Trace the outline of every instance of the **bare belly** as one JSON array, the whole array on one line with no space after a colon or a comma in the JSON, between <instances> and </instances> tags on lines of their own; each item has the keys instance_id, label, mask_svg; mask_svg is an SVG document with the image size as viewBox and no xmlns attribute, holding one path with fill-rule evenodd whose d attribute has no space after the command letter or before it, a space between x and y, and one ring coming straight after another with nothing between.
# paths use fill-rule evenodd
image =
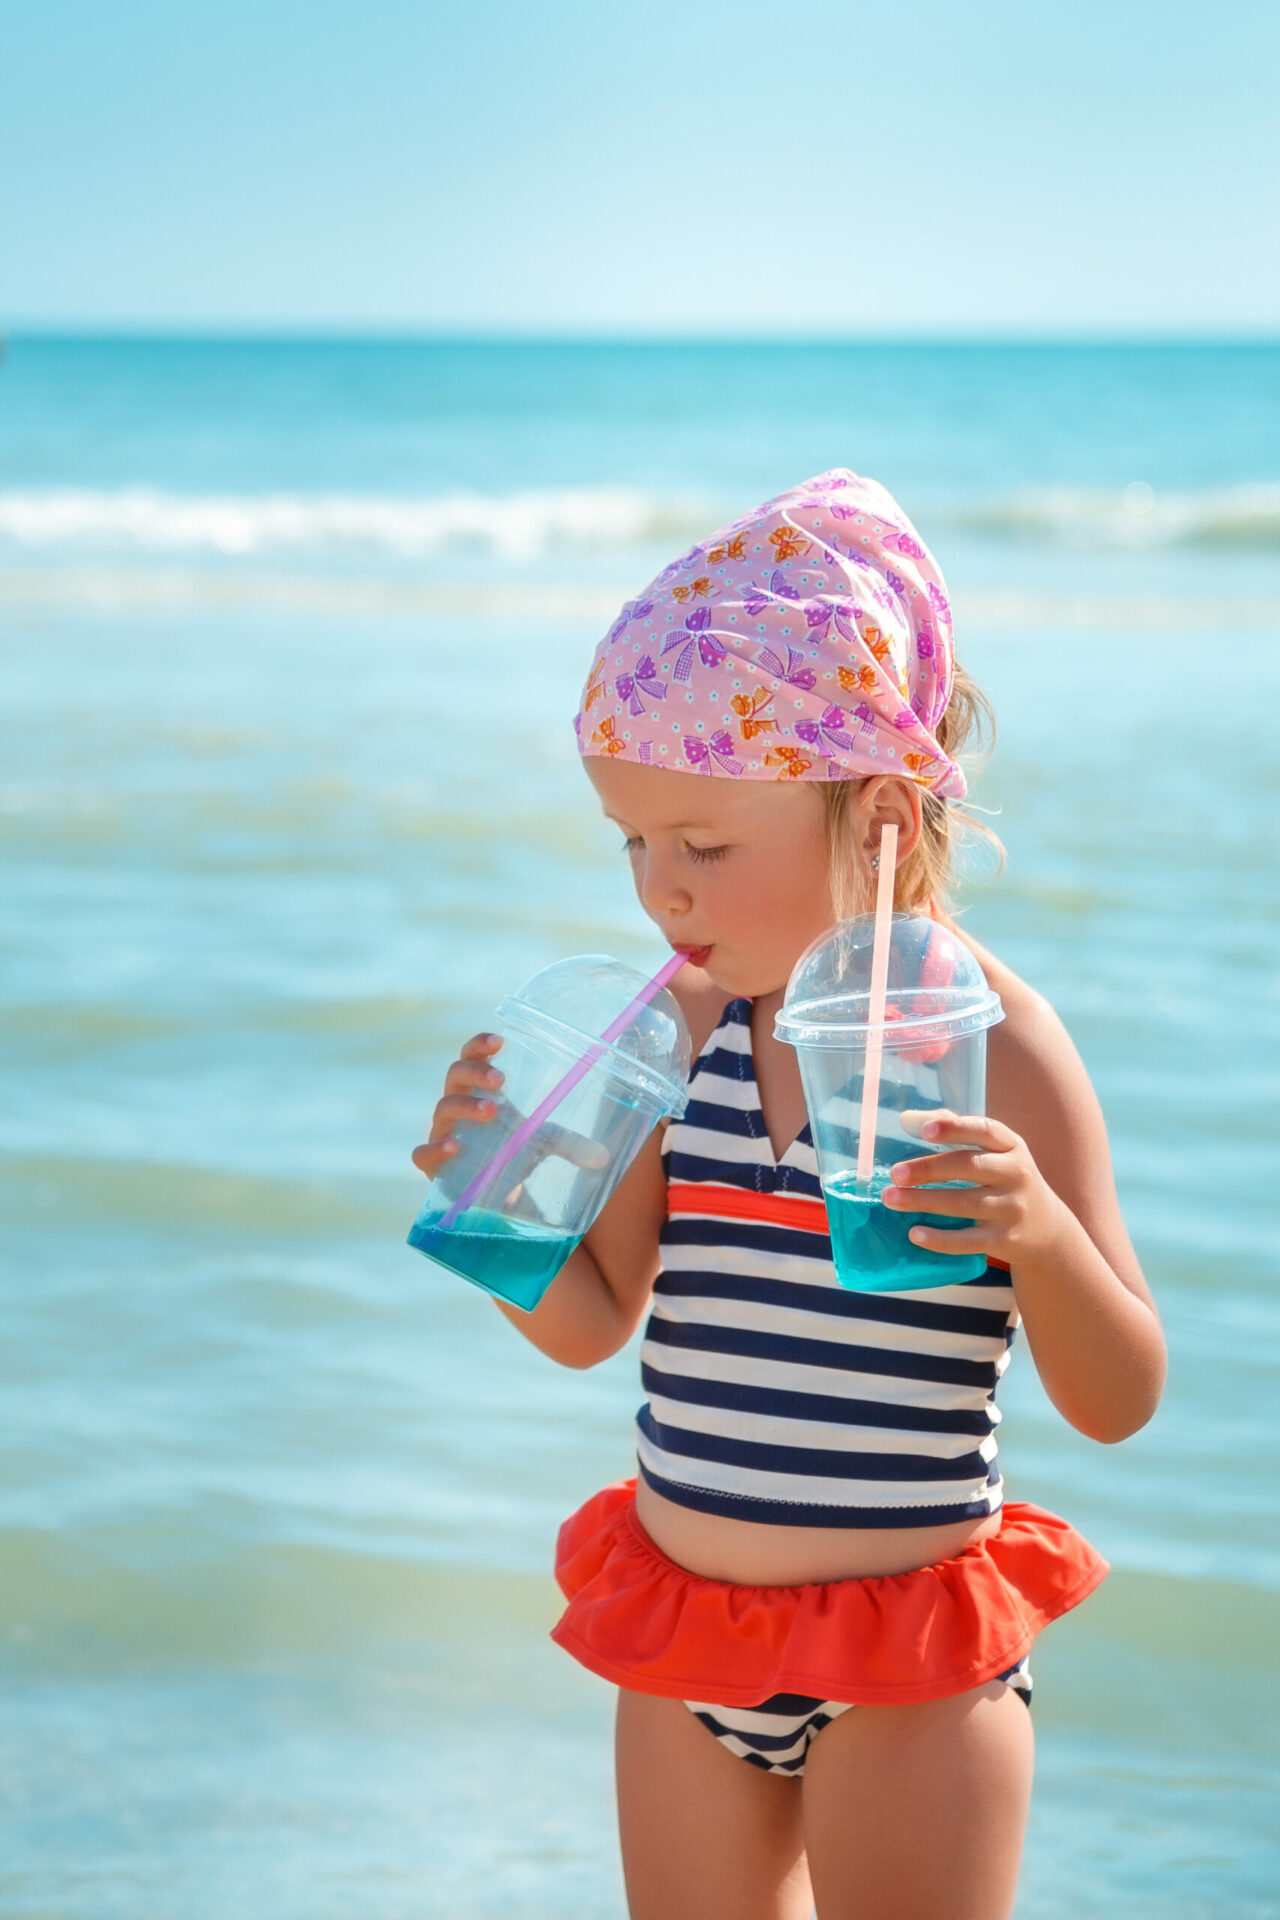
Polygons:
<instances>
[{"instance_id":1,"label":"bare belly","mask_svg":"<svg viewBox=\"0 0 1280 1920\"><path fill-rule=\"evenodd\" d=\"M916 1528L859 1529L785 1526L738 1521L678 1506L638 1479L635 1516L659 1550L686 1570L705 1577L742 1585L789 1586L904 1573L956 1556L967 1544L1000 1531L1000 1513L978 1519Z\"/></svg>"}]
</instances>

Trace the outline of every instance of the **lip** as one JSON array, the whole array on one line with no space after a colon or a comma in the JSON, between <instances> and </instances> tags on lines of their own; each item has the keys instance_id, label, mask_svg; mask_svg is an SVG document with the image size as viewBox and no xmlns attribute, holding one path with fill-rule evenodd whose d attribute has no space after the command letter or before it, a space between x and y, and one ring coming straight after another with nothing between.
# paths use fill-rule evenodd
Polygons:
<instances>
[{"instance_id":1,"label":"lip","mask_svg":"<svg viewBox=\"0 0 1280 1920\"><path fill-rule=\"evenodd\" d=\"M691 963L699 967L704 967L712 949L711 945L696 946L686 943L672 943L674 951L685 954Z\"/></svg>"}]
</instances>

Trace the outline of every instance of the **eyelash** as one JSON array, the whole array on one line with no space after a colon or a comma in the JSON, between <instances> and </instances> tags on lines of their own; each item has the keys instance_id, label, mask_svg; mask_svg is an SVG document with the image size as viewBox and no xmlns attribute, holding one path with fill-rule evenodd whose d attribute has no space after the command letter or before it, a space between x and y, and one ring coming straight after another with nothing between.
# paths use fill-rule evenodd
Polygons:
<instances>
[{"instance_id":1,"label":"eyelash","mask_svg":"<svg viewBox=\"0 0 1280 1920\"><path fill-rule=\"evenodd\" d=\"M687 850L690 858L696 862L717 861L725 857L730 849L726 847L696 848L689 846ZM642 839L638 836L625 841L622 850L628 856L642 844Z\"/></svg>"}]
</instances>

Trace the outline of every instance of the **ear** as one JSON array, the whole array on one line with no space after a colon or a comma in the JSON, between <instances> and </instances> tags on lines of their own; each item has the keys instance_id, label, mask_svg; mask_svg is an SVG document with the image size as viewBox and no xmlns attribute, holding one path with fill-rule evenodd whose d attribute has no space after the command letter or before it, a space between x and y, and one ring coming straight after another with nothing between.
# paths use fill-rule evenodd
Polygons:
<instances>
[{"instance_id":1,"label":"ear","mask_svg":"<svg viewBox=\"0 0 1280 1920\"><path fill-rule=\"evenodd\" d=\"M857 846L866 860L878 853L885 824L894 823L898 829L897 864L901 866L919 843L924 822L920 787L914 782L894 776L874 776L864 781L856 799L854 810L857 829Z\"/></svg>"}]
</instances>

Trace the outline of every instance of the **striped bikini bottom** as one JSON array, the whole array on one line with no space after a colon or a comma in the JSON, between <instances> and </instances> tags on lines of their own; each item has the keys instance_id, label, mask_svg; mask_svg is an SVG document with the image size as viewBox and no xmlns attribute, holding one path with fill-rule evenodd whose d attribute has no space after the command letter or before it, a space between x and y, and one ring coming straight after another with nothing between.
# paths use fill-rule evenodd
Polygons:
<instances>
[{"instance_id":1,"label":"striped bikini bottom","mask_svg":"<svg viewBox=\"0 0 1280 1920\"><path fill-rule=\"evenodd\" d=\"M796 1779L802 1777L810 1744L833 1719L848 1711L851 1703L811 1698L802 1694L778 1693L749 1710L687 1700L683 1702L728 1751L760 1769ZM1019 1663L995 1677L1007 1683L1030 1708L1033 1686L1027 1655Z\"/></svg>"}]
</instances>

